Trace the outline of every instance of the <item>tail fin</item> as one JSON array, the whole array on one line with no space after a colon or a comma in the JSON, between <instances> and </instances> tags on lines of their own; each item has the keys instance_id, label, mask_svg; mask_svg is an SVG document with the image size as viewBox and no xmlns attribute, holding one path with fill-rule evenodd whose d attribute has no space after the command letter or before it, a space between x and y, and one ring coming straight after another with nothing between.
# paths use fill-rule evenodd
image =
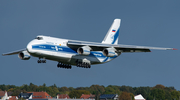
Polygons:
<instances>
[{"instance_id":1,"label":"tail fin","mask_svg":"<svg viewBox=\"0 0 180 100\"><path fill-rule=\"evenodd\" d=\"M113 23L107 33L103 41L102 42L102 43L113 44L118 44L119 31L120 27L121 19L115 19Z\"/></svg>"}]
</instances>

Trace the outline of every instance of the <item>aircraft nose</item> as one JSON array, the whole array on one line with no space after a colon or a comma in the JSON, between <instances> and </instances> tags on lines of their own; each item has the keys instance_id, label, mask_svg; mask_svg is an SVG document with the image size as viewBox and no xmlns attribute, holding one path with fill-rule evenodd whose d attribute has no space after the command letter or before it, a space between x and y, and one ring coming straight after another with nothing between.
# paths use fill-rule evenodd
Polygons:
<instances>
[{"instance_id":1,"label":"aircraft nose","mask_svg":"<svg viewBox=\"0 0 180 100\"><path fill-rule=\"evenodd\" d=\"M26 48L28 52L31 52L32 48L32 44L33 43L29 42Z\"/></svg>"}]
</instances>

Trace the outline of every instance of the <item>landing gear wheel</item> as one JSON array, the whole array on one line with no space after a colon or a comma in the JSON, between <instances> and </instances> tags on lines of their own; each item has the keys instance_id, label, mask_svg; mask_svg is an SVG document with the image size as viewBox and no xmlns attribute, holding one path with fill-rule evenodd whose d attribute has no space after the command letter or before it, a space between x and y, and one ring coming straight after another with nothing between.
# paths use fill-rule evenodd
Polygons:
<instances>
[{"instance_id":1,"label":"landing gear wheel","mask_svg":"<svg viewBox=\"0 0 180 100\"><path fill-rule=\"evenodd\" d=\"M91 68L91 64L86 62L82 62L76 61L76 66L78 67L87 68Z\"/></svg>"},{"instance_id":2,"label":"landing gear wheel","mask_svg":"<svg viewBox=\"0 0 180 100\"><path fill-rule=\"evenodd\" d=\"M57 65L58 69L60 67L58 63Z\"/></svg>"},{"instance_id":3,"label":"landing gear wheel","mask_svg":"<svg viewBox=\"0 0 180 100\"><path fill-rule=\"evenodd\" d=\"M59 62L57 65L58 69L59 68L71 69L71 65L67 64L64 64Z\"/></svg>"},{"instance_id":4,"label":"landing gear wheel","mask_svg":"<svg viewBox=\"0 0 180 100\"><path fill-rule=\"evenodd\" d=\"M39 63L41 63L41 60L36 61Z\"/></svg>"},{"instance_id":5,"label":"landing gear wheel","mask_svg":"<svg viewBox=\"0 0 180 100\"><path fill-rule=\"evenodd\" d=\"M38 59L37 63L46 63L45 57L44 60L43 59L42 61L40 57L39 60Z\"/></svg>"},{"instance_id":6,"label":"landing gear wheel","mask_svg":"<svg viewBox=\"0 0 180 100\"><path fill-rule=\"evenodd\" d=\"M46 60L42 60L42 63L46 63Z\"/></svg>"}]
</instances>

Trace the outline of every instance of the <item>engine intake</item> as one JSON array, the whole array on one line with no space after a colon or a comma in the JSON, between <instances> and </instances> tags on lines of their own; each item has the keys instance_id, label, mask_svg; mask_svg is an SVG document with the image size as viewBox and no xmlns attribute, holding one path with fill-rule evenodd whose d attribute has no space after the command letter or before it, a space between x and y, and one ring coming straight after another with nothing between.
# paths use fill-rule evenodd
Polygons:
<instances>
[{"instance_id":1,"label":"engine intake","mask_svg":"<svg viewBox=\"0 0 180 100\"><path fill-rule=\"evenodd\" d=\"M18 56L21 60L29 60L30 59L30 55L27 51L23 51L19 53Z\"/></svg>"},{"instance_id":2,"label":"engine intake","mask_svg":"<svg viewBox=\"0 0 180 100\"><path fill-rule=\"evenodd\" d=\"M113 48L105 48L103 51L103 55L107 57L112 57L117 56L117 54Z\"/></svg>"},{"instance_id":3,"label":"engine intake","mask_svg":"<svg viewBox=\"0 0 180 100\"><path fill-rule=\"evenodd\" d=\"M90 53L91 48L88 46L82 46L84 47L79 47L77 50L78 54L83 55L89 55Z\"/></svg>"}]
</instances>

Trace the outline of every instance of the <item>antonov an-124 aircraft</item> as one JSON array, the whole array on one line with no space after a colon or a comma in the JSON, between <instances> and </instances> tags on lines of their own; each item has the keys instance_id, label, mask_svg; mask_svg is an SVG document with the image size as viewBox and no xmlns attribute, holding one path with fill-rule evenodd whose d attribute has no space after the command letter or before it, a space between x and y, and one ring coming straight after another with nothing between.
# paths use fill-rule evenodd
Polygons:
<instances>
[{"instance_id":1,"label":"antonov an-124 aircraft","mask_svg":"<svg viewBox=\"0 0 180 100\"><path fill-rule=\"evenodd\" d=\"M24 49L9 53L2 54L3 56L8 55L18 54L18 57L23 60L29 60L31 56L37 57L39 58L38 63L46 63L46 59L56 61L58 62L57 67L60 68L64 68L69 69L73 68L71 66L73 65L78 67L89 68L92 66L90 65L98 64L102 64L110 61L114 59L123 53L128 52L132 53L135 52L150 52L150 49L165 50L176 50L173 48L169 48L149 47L144 46L126 45L118 44L118 40L120 28L121 19L115 19L106 35L104 39L101 43L91 42L73 40L58 38L47 36L40 35L28 43L27 47Z\"/></svg>"}]
</instances>

